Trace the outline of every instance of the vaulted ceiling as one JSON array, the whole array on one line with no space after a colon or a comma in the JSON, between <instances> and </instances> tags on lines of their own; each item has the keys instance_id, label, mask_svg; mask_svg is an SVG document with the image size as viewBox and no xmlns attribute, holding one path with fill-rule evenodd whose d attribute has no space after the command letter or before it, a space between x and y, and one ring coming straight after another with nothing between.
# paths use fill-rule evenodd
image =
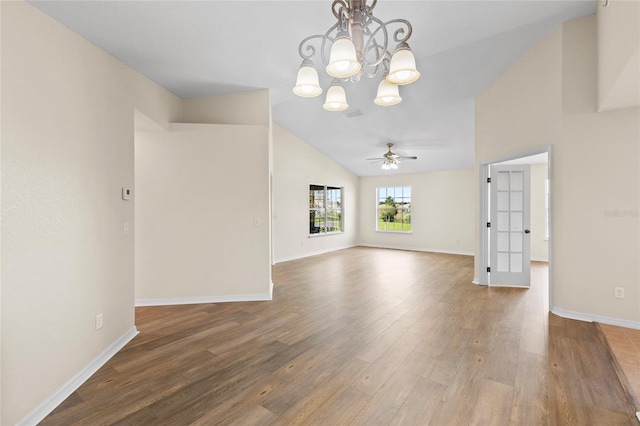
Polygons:
<instances>
[{"instance_id":1,"label":"vaulted ceiling","mask_svg":"<svg viewBox=\"0 0 640 426\"><path fill-rule=\"evenodd\" d=\"M273 121L359 176L364 176L474 167L474 97L563 21L595 13L595 0L487 1L414 1L380 0L373 11L383 21L399 18L408 19L414 28L410 42L421 76L417 82L400 88L403 103L389 107L373 105L378 78L347 84L346 88L350 109L345 112L328 112L323 109L324 96L308 99L296 97L292 92L301 58L298 54L298 44L306 36L323 33L335 23L329 1L32 1L33 5L177 95L186 98L258 89L271 89ZM383 155L388 142L394 143L394 151L403 156L417 156L418 160L406 160L394 171L386 171L364 159ZM321 84L325 92L331 80L319 65Z\"/></svg>"}]
</instances>

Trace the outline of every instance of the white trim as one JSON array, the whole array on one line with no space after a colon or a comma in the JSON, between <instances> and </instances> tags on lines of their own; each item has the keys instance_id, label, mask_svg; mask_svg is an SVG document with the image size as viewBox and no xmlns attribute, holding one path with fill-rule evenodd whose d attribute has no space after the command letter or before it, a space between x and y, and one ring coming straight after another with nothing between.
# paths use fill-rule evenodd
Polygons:
<instances>
[{"instance_id":1,"label":"white trim","mask_svg":"<svg viewBox=\"0 0 640 426\"><path fill-rule=\"evenodd\" d=\"M377 230L374 232L379 233L384 233L384 234L388 233L403 234L407 234L411 235L412 233L412 231L405 231L387 230Z\"/></svg>"},{"instance_id":2,"label":"white trim","mask_svg":"<svg viewBox=\"0 0 640 426\"><path fill-rule=\"evenodd\" d=\"M571 319L589 322L596 322L611 325L640 330L640 322L597 315L596 315L564 310L553 306L551 312L561 317Z\"/></svg>"},{"instance_id":3,"label":"white trim","mask_svg":"<svg viewBox=\"0 0 640 426\"><path fill-rule=\"evenodd\" d=\"M270 281L269 300L273 300L273 295L274 285L273 281Z\"/></svg>"},{"instance_id":4,"label":"white trim","mask_svg":"<svg viewBox=\"0 0 640 426\"><path fill-rule=\"evenodd\" d=\"M99 355L77 374L59 389L55 392L17 423L19 425L35 425L41 421L76 390L111 358L139 333L135 326L134 326L118 339L110 345Z\"/></svg>"},{"instance_id":5,"label":"white trim","mask_svg":"<svg viewBox=\"0 0 640 426\"><path fill-rule=\"evenodd\" d=\"M345 231L335 231L333 232L321 232L314 234L310 234L309 233L308 238L316 238L334 235L338 235L345 234Z\"/></svg>"},{"instance_id":6,"label":"white trim","mask_svg":"<svg viewBox=\"0 0 640 426\"><path fill-rule=\"evenodd\" d=\"M489 232L486 225L489 221L488 203L489 193L489 186L487 181L489 176L489 163L479 163L479 208L478 217L479 221L478 226L478 237L479 251L478 255L479 261L479 271L477 271L480 275L477 284L482 285L489 285L489 273L486 271L489 266L489 249L488 236Z\"/></svg>"},{"instance_id":7,"label":"white trim","mask_svg":"<svg viewBox=\"0 0 640 426\"><path fill-rule=\"evenodd\" d=\"M493 288L514 288L529 289L532 287L529 285L520 285L500 284L493 284L489 283L489 286Z\"/></svg>"},{"instance_id":8,"label":"white trim","mask_svg":"<svg viewBox=\"0 0 640 426\"><path fill-rule=\"evenodd\" d=\"M547 262L548 264L549 260L548 257L546 258L531 257L530 260L532 261L543 262Z\"/></svg>"},{"instance_id":9,"label":"white trim","mask_svg":"<svg viewBox=\"0 0 640 426\"><path fill-rule=\"evenodd\" d=\"M488 284L484 284L480 283L479 279L478 277L474 277L472 281L472 284L486 286L488 286Z\"/></svg>"},{"instance_id":10,"label":"white trim","mask_svg":"<svg viewBox=\"0 0 640 426\"><path fill-rule=\"evenodd\" d=\"M474 256L474 252L461 251L441 249L425 248L417 247L412 247L394 246L374 244L363 243L359 243L358 246L376 248L390 249L399 250L413 251L428 252L438 253L459 255Z\"/></svg>"},{"instance_id":11,"label":"white trim","mask_svg":"<svg viewBox=\"0 0 640 426\"><path fill-rule=\"evenodd\" d=\"M302 253L277 259L275 259L275 264L304 258L319 255L350 248L356 247L358 245L350 245L346 246L334 248L311 252Z\"/></svg>"},{"instance_id":12,"label":"white trim","mask_svg":"<svg viewBox=\"0 0 640 426\"><path fill-rule=\"evenodd\" d=\"M191 304L220 303L235 302L268 301L272 300L272 283L271 285L270 292L261 294L230 295L216 296L189 297L181 298L168 298L146 299L135 299L135 307L176 305Z\"/></svg>"}]
</instances>

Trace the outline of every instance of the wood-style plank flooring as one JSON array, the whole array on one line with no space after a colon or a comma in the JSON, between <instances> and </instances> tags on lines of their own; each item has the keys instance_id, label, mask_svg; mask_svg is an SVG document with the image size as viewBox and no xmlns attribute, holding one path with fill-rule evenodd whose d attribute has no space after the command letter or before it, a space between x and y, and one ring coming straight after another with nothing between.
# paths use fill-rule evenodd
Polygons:
<instances>
[{"instance_id":1,"label":"wood-style plank flooring","mask_svg":"<svg viewBox=\"0 0 640 426\"><path fill-rule=\"evenodd\" d=\"M605 340L605 344L609 347L617 374L625 389L629 398L633 403L637 412L640 412L640 330L621 327L603 324L598 324Z\"/></svg>"},{"instance_id":2,"label":"wood-style plank flooring","mask_svg":"<svg viewBox=\"0 0 640 426\"><path fill-rule=\"evenodd\" d=\"M532 286L529 290L489 288L473 285L473 257L369 248L355 248L275 265L273 269L274 300L270 302L229 303L136 308L136 324L141 333L43 421L43 425L103 424L172 425L362 424L367 425L638 425L633 412L593 324L548 315L546 304L546 264L532 264Z\"/></svg>"}]
</instances>

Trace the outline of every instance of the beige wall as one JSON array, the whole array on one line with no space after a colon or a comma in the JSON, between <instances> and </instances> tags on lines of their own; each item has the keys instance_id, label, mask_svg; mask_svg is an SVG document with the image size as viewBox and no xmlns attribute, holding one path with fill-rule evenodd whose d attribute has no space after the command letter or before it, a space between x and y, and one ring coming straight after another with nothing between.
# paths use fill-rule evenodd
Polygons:
<instances>
[{"instance_id":1,"label":"beige wall","mask_svg":"<svg viewBox=\"0 0 640 426\"><path fill-rule=\"evenodd\" d=\"M269 94L265 91L182 101L24 2L1 2L2 35L2 259L1 424L14 424L22 419L34 423L65 397L89 373L135 334L134 298L168 300L203 297L268 295L270 291L269 136ZM213 215L215 202L201 193L219 191L222 182L235 184L231 204L237 211L231 214L242 226L213 231L206 213ZM165 136L146 146L148 165L160 168L134 177L134 119ZM238 161L210 167L221 148ZM186 125L170 124L181 120L242 124L234 126ZM134 207L138 193L136 178L140 179L141 210L134 226ZM133 200L121 200L121 187L133 188ZM104 328L95 331L95 316L104 313ZM134 263L134 236L138 238L140 263ZM169 279L181 274L180 287ZM178 156L184 160L180 170L175 167ZM137 277L141 287L133 288Z\"/></svg>"},{"instance_id":2,"label":"beige wall","mask_svg":"<svg viewBox=\"0 0 640 426\"><path fill-rule=\"evenodd\" d=\"M338 164L317 151L287 131L276 125L273 134L273 160L274 164L273 179L273 209L274 255L275 262L279 262L348 247L355 246L358 223L358 178ZM309 237L309 184L317 184L344 187L343 200L344 233L313 237Z\"/></svg>"},{"instance_id":3,"label":"beige wall","mask_svg":"<svg viewBox=\"0 0 640 426\"><path fill-rule=\"evenodd\" d=\"M640 185L638 154L640 135L640 109L632 108L597 114L597 62L596 17L590 16L566 23L537 46L504 74L476 99L476 160L482 162L551 145L551 164L552 228L551 232L552 292L552 310L566 315L640 327L640 277L637 264L640 257L638 234L638 216ZM615 286L625 287L626 299L613 299Z\"/></svg>"},{"instance_id":4,"label":"beige wall","mask_svg":"<svg viewBox=\"0 0 640 426\"><path fill-rule=\"evenodd\" d=\"M606 0L606 8L604 0L600 0L597 14L598 56L598 89L599 107L600 111L640 106L640 52L640 0Z\"/></svg>"},{"instance_id":5,"label":"beige wall","mask_svg":"<svg viewBox=\"0 0 640 426\"><path fill-rule=\"evenodd\" d=\"M474 205L477 186L476 174L472 168L467 170L459 170L371 177L361 177L359 186L360 200L358 205L359 229L358 240L359 244L372 246L468 254L473 253L474 243ZM377 202L376 187L412 186L412 230L410 234L383 232L376 231L377 217Z\"/></svg>"},{"instance_id":6,"label":"beige wall","mask_svg":"<svg viewBox=\"0 0 640 426\"><path fill-rule=\"evenodd\" d=\"M270 299L269 205L268 126L194 124L177 124L173 123L169 132L136 132L135 149L136 204L135 291L136 305L188 303L233 299L238 300Z\"/></svg>"},{"instance_id":7,"label":"beige wall","mask_svg":"<svg viewBox=\"0 0 640 426\"><path fill-rule=\"evenodd\" d=\"M121 200L121 187L134 185L134 155L133 113L136 106L159 122L171 122L181 115L182 105L178 98L140 75L24 2L1 2L2 77L2 189L2 357L2 424L15 424L54 393L116 341L134 332L134 232L123 236L123 224L134 222L134 201ZM95 316L104 313L104 328L95 331Z\"/></svg>"},{"instance_id":8,"label":"beige wall","mask_svg":"<svg viewBox=\"0 0 640 426\"><path fill-rule=\"evenodd\" d=\"M270 112L270 96L268 90L257 90L244 92L189 99L184 100L184 113L180 121L186 123L202 123L248 125L260 125L269 126L271 121Z\"/></svg>"}]
</instances>

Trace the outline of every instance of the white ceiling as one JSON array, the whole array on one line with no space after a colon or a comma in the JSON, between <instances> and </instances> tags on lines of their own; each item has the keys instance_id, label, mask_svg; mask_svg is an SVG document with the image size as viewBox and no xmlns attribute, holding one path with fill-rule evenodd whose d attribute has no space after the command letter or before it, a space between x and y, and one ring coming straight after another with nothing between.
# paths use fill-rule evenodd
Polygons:
<instances>
[{"instance_id":1,"label":"white ceiling","mask_svg":"<svg viewBox=\"0 0 640 426\"><path fill-rule=\"evenodd\" d=\"M484 1L415 1L379 0L374 13L382 21L404 17L414 26L410 42L421 76L417 82L400 88L403 103L389 108L373 105L378 80L365 79L346 86L350 109L359 109L363 115L348 119L344 113L328 112L322 108L323 96L305 100L291 93L299 65L298 44L307 36L325 32L335 21L328 1L90 1L29 1L35 6L92 42L179 96L186 98L257 89L271 89L273 121L359 176L364 176L474 167L474 97L561 22L595 12L596 0ZM379 164L370 164L365 158L382 156L388 142L394 142L394 151L402 156L418 156L417 160L405 160L397 171L382 171ZM331 79L321 70L321 84L325 90Z\"/></svg>"}]
</instances>

